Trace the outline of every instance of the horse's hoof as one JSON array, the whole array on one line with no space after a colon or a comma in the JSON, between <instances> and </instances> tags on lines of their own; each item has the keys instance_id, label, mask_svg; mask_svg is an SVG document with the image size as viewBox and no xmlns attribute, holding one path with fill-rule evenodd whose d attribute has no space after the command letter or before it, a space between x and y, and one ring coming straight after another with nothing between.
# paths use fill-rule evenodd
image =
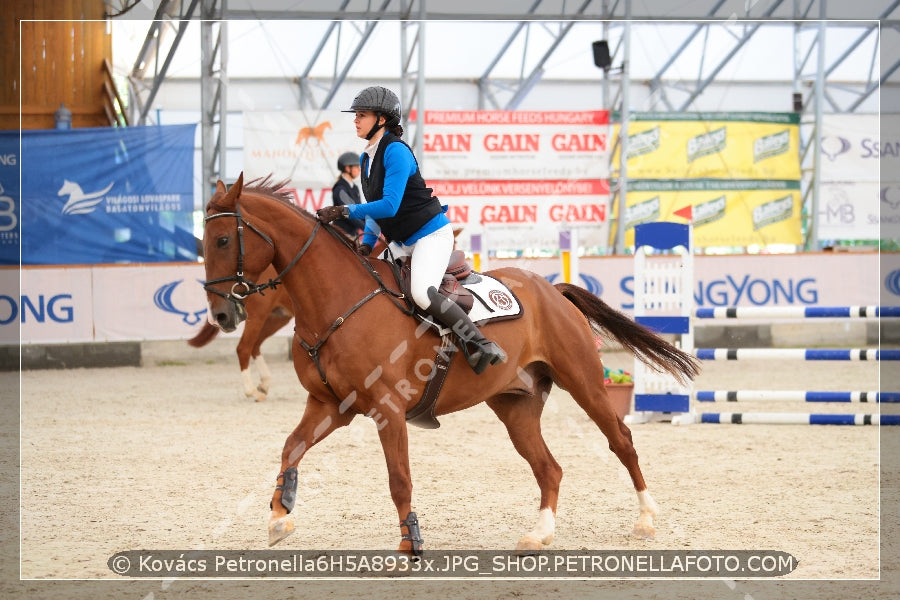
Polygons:
<instances>
[{"instance_id":1,"label":"horse's hoof","mask_svg":"<svg viewBox=\"0 0 900 600\"><path fill-rule=\"evenodd\" d=\"M636 524L633 529L632 533L632 537L639 539L652 540L655 538L655 531L654 527L640 524Z\"/></svg>"},{"instance_id":2,"label":"horse's hoof","mask_svg":"<svg viewBox=\"0 0 900 600\"><path fill-rule=\"evenodd\" d=\"M534 553L544 549L541 540L531 536L525 536L518 541L516 548L517 553Z\"/></svg>"},{"instance_id":3,"label":"horse's hoof","mask_svg":"<svg viewBox=\"0 0 900 600\"><path fill-rule=\"evenodd\" d=\"M268 532L269 530L269 545L270 547L287 537L294 531L294 525L288 518L284 517L269 523Z\"/></svg>"},{"instance_id":4,"label":"horse's hoof","mask_svg":"<svg viewBox=\"0 0 900 600\"><path fill-rule=\"evenodd\" d=\"M253 398L255 402L262 402L266 400L267 396L265 393L262 393L258 392L254 394Z\"/></svg>"}]
</instances>

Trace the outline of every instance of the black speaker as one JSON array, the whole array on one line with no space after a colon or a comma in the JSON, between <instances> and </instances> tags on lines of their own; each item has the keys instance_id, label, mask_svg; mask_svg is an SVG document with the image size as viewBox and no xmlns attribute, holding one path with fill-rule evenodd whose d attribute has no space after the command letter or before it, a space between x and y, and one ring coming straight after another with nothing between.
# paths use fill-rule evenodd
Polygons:
<instances>
[{"instance_id":1,"label":"black speaker","mask_svg":"<svg viewBox=\"0 0 900 600\"><path fill-rule=\"evenodd\" d=\"M597 67L605 70L610 68L611 60L608 42L605 40L600 40L592 43L593 56L594 62Z\"/></svg>"},{"instance_id":2,"label":"black speaker","mask_svg":"<svg viewBox=\"0 0 900 600\"><path fill-rule=\"evenodd\" d=\"M802 93L796 92L792 93L792 97L793 111L796 112L802 112L803 108L803 100Z\"/></svg>"}]
</instances>

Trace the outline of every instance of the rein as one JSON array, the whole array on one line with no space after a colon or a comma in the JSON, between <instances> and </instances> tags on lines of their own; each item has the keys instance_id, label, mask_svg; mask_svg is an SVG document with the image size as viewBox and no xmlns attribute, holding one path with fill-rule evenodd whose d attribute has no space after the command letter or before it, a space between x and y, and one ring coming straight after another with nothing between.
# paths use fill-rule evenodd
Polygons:
<instances>
[{"instance_id":1,"label":"rein","mask_svg":"<svg viewBox=\"0 0 900 600\"><path fill-rule=\"evenodd\" d=\"M315 345L310 345L297 335L299 344L305 349L317 368L321 381L336 398L337 396L327 379L320 362L320 350L327 340L347 318L372 299L381 294L388 294L393 302L404 314L411 315L414 311L405 301L405 294L389 289L368 258L358 254L348 239L334 227L317 220L309 237L300 250L286 267L272 279L263 284L257 284L246 279L243 272L243 264L245 251L244 230L245 226L258 235L274 249L275 245L271 238L243 217L239 205L236 205L235 211L218 213L205 217L205 222L222 217L234 217L237 221L239 249L236 275L206 281L203 289L242 306L244 298L256 292L263 295L263 291L270 288L274 290L279 285L283 284L282 277L295 266L310 247L319 231L323 229L348 248L366 269L368 273L377 283L378 287L369 293L333 322ZM211 286L226 282L234 282L228 295Z\"/></svg>"}]
</instances>

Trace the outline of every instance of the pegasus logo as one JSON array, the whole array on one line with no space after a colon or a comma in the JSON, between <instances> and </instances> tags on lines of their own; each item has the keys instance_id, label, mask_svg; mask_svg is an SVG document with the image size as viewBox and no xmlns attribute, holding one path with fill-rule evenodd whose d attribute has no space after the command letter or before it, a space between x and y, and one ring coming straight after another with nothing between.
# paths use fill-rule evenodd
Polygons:
<instances>
[{"instance_id":1,"label":"pegasus logo","mask_svg":"<svg viewBox=\"0 0 900 600\"><path fill-rule=\"evenodd\" d=\"M830 136L825 136L820 139L820 148L822 153L832 161L833 161L840 155L847 152L851 149L851 142L845 138L838 136L834 137Z\"/></svg>"},{"instance_id":2,"label":"pegasus logo","mask_svg":"<svg viewBox=\"0 0 900 600\"><path fill-rule=\"evenodd\" d=\"M319 144L324 142L325 131L332 128L330 121L325 121L312 127L304 127L299 130L295 141L295 145L300 145L304 142L308 141L310 137L316 139Z\"/></svg>"},{"instance_id":3,"label":"pegasus logo","mask_svg":"<svg viewBox=\"0 0 900 600\"><path fill-rule=\"evenodd\" d=\"M93 212L98 204L103 200L103 196L113 187L114 183L112 181L107 187L100 191L85 194L79 184L65 179L63 185L58 192L58 196L68 195L69 197L62 209L62 214L66 215L77 214L87 214Z\"/></svg>"},{"instance_id":4,"label":"pegasus logo","mask_svg":"<svg viewBox=\"0 0 900 600\"><path fill-rule=\"evenodd\" d=\"M154 295L154 305L163 311L182 316L182 321L186 324L191 326L197 324L202 319L203 315L207 312L206 308L190 313L179 309L174 306L172 298L173 292L184 280L178 280L166 284L157 289Z\"/></svg>"}]
</instances>

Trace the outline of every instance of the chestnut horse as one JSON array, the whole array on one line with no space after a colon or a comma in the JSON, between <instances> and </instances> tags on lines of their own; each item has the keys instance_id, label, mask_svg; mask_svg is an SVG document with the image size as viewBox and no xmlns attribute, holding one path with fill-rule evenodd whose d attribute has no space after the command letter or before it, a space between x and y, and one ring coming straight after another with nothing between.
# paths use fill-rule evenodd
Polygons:
<instances>
[{"instance_id":1,"label":"chestnut horse","mask_svg":"<svg viewBox=\"0 0 900 600\"><path fill-rule=\"evenodd\" d=\"M308 395L303 416L284 444L279 475L270 505L269 544L274 545L294 531L289 515L296 501L298 464L309 449L360 414L375 421L387 466L389 488L400 522L400 552L419 556L422 551L421 529L412 507L412 483L408 454L407 411L417 405L424 384L421 364L434 360L440 337L414 320L386 261L358 256L351 241L278 195L279 185L266 180L244 189L242 174L229 189L220 181L207 207L203 242L210 314L224 331L233 331L245 314L240 305L249 294L283 284L295 306L295 333L292 344L294 369ZM535 551L552 542L562 470L541 437L540 415L553 383L566 390L606 436L610 448L627 470L636 491L639 511L633 534L642 538L653 537L656 508L640 469L630 430L615 413L603 384L603 365L596 349L593 323L649 365L685 381L699 374L698 361L581 288L566 284L553 285L538 275L518 268L502 268L487 273L512 289L524 311L519 319L485 323L484 334L503 348L508 358L477 376L462 359L451 364L434 412L438 417L486 402L505 426L515 449L529 463L541 493L537 525L517 541L517 550ZM275 279L262 283L259 278L270 264L279 272Z\"/></svg>"},{"instance_id":2,"label":"chestnut horse","mask_svg":"<svg viewBox=\"0 0 900 600\"><path fill-rule=\"evenodd\" d=\"M283 286L263 294L254 294L247 297L244 302L247 315L242 333L236 347L236 352L240 367L242 386L245 396L258 402L265 400L269 390L271 379L271 373L261 352L261 346L263 342L287 324L293 317L293 306L287 291ZM212 324L207 320L195 336L186 342L191 346L197 348L205 346L215 338L220 330L218 326ZM259 385L254 385L250 365L252 359L259 376ZM274 278L277 273L271 265L261 276L265 278Z\"/></svg>"}]
</instances>

